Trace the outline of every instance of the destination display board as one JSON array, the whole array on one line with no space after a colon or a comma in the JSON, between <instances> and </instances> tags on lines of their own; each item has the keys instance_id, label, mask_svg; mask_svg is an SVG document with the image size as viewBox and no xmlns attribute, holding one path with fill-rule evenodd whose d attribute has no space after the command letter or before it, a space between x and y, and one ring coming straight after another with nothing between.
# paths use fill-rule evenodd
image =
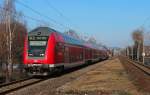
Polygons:
<instances>
[{"instance_id":1,"label":"destination display board","mask_svg":"<svg viewBox=\"0 0 150 95\"><path fill-rule=\"evenodd\" d=\"M48 39L48 37L46 36L29 36L28 39L30 41L47 41Z\"/></svg>"}]
</instances>

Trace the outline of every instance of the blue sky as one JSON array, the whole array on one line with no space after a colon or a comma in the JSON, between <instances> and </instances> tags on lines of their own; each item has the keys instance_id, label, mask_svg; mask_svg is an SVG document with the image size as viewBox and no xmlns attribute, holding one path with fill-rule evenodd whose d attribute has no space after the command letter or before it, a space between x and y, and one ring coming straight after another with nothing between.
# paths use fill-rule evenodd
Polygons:
<instances>
[{"instance_id":1,"label":"blue sky","mask_svg":"<svg viewBox=\"0 0 150 95\"><path fill-rule=\"evenodd\" d=\"M59 15L56 11L52 9L46 1L48 1L46 0L17 0L25 4L38 11L44 15L48 16L56 21L65 25L71 27L79 33L83 35L94 36L97 40L97 42L100 42L112 47L123 47L128 45L131 44L131 32L135 29L139 27L144 23L144 26L148 28L149 26L150 28L150 19L148 19L145 23L145 21L149 16L150 18L150 8L149 3L150 5L150 0L48 0L50 2L52 6L59 10L66 18L63 17ZM60 26L49 20L34 13L30 10L28 9L16 2L17 10L22 11L25 15L30 16L37 19L43 20L49 23L51 27L53 27L57 30L63 32L67 30L67 28L63 27ZM28 26L32 29L33 28L40 24L40 22L33 21L29 19L27 19Z\"/></svg>"}]
</instances>

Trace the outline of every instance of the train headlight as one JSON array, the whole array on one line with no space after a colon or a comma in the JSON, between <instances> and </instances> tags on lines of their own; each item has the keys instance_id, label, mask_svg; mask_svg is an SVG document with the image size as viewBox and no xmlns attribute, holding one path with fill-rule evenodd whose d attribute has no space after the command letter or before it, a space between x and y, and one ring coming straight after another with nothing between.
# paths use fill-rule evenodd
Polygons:
<instances>
[{"instance_id":1,"label":"train headlight","mask_svg":"<svg viewBox=\"0 0 150 95\"><path fill-rule=\"evenodd\" d=\"M44 54L40 54L40 56L44 56Z\"/></svg>"},{"instance_id":2,"label":"train headlight","mask_svg":"<svg viewBox=\"0 0 150 95\"><path fill-rule=\"evenodd\" d=\"M33 56L33 54L28 54L28 56Z\"/></svg>"},{"instance_id":3,"label":"train headlight","mask_svg":"<svg viewBox=\"0 0 150 95\"><path fill-rule=\"evenodd\" d=\"M33 65L31 64L27 64L28 67L31 67Z\"/></svg>"}]
</instances>

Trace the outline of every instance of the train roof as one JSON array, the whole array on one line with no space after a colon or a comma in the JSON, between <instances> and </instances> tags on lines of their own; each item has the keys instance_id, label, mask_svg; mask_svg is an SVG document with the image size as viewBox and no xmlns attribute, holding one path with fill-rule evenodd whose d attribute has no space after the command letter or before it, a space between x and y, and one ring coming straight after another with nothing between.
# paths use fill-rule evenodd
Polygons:
<instances>
[{"instance_id":1,"label":"train roof","mask_svg":"<svg viewBox=\"0 0 150 95\"><path fill-rule=\"evenodd\" d=\"M39 27L35 29L28 33L29 36L49 36L52 32L56 32L57 33L61 36L63 37L64 41L65 42L71 44L82 46L95 49L100 49L100 47L98 45L85 42L85 41L75 38L71 36L57 31L57 30L47 27Z\"/></svg>"},{"instance_id":2,"label":"train roof","mask_svg":"<svg viewBox=\"0 0 150 95\"><path fill-rule=\"evenodd\" d=\"M82 43L84 42L73 37L63 33L57 31L51 28L47 27L39 27L35 29L28 33L30 34L27 35L32 36L48 36L53 32L55 32L62 36L65 42L68 43L78 45L85 45Z\"/></svg>"},{"instance_id":3,"label":"train roof","mask_svg":"<svg viewBox=\"0 0 150 95\"><path fill-rule=\"evenodd\" d=\"M53 29L48 27L39 27L35 29L28 33L29 36L36 36L34 35L39 36L49 36L52 32L56 32L57 31Z\"/></svg>"},{"instance_id":4,"label":"train roof","mask_svg":"<svg viewBox=\"0 0 150 95\"><path fill-rule=\"evenodd\" d=\"M98 49L98 46L95 44L90 43L88 42L84 42L84 46L88 47L89 48Z\"/></svg>"},{"instance_id":5,"label":"train roof","mask_svg":"<svg viewBox=\"0 0 150 95\"><path fill-rule=\"evenodd\" d=\"M65 42L68 43L77 45L84 46L84 41L81 40L73 37L66 34L62 33L59 32L64 39Z\"/></svg>"}]
</instances>

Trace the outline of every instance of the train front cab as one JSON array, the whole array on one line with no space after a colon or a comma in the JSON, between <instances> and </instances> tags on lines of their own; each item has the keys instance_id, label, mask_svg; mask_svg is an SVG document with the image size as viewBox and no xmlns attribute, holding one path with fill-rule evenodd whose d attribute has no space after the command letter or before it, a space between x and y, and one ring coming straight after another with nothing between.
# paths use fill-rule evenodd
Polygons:
<instances>
[{"instance_id":1,"label":"train front cab","mask_svg":"<svg viewBox=\"0 0 150 95\"><path fill-rule=\"evenodd\" d=\"M39 28L34 30L28 34L28 38L26 40L24 50L24 64L26 72L30 75L45 75L45 76L49 74L49 72L53 71L53 70L55 66L55 46L56 42L55 39L54 32L50 32L50 30L43 28Z\"/></svg>"}]
</instances>

